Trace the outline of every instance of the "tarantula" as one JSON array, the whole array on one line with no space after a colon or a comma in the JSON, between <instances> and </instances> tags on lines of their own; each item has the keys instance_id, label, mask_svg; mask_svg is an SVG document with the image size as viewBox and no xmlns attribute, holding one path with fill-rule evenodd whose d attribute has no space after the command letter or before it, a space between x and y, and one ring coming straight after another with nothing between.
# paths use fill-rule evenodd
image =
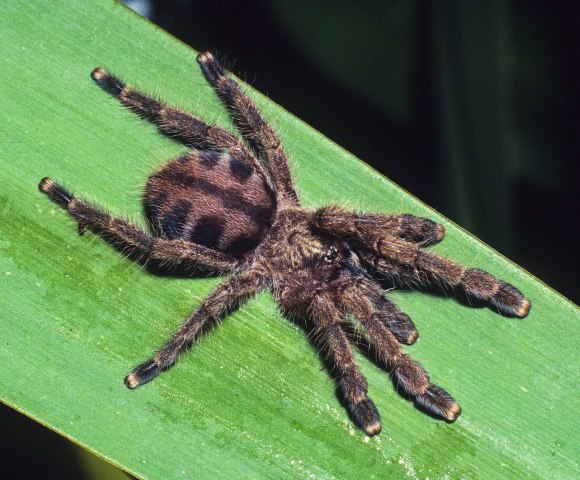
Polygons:
<instances>
[{"instance_id":1,"label":"tarantula","mask_svg":"<svg viewBox=\"0 0 580 480\"><path fill-rule=\"evenodd\" d=\"M312 211L301 207L290 172L287 157L275 131L268 125L252 102L209 52L196 57L206 78L228 110L243 139L133 89L102 68L96 68L90 76L105 91L118 98L123 105L157 126L161 132L180 139L194 149L165 164L147 180L143 205L152 235L122 218L116 218L72 194L48 177L41 180L38 188L77 221L80 234L87 230L103 237L126 254L165 264L195 266L233 275L208 296L202 304L152 358L137 366L124 380L131 390L149 381L174 364L179 356L191 347L206 329L261 290L270 289L284 313L309 319L323 355L337 378L339 391L355 423L371 436L381 432L380 415L367 393L367 382L357 366L350 346L346 318L352 317L383 365L388 367L395 383L426 412L453 422L462 412L455 400L443 389L431 383L428 374L420 364L401 351L400 344L414 344L419 334L410 318L385 297L377 277L388 278L397 283L461 287L467 295L490 302L502 315L526 317L531 304L516 288L477 268L467 268L422 249L443 240L444 228L433 221L407 214L393 215L357 213L332 205Z\"/></svg>"}]
</instances>

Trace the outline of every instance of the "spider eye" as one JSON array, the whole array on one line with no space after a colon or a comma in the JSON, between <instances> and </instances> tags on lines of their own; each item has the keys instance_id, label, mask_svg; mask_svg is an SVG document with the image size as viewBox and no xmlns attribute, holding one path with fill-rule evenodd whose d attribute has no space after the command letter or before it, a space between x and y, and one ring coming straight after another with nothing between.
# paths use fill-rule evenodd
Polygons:
<instances>
[{"instance_id":1,"label":"spider eye","mask_svg":"<svg viewBox=\"0 0 580 480\"><path fill-rule=\"evenodd\" d=\"M328 263L331 263L338 255L338 250L336 247L332 246L330 247L329 247L325 256L324 257L324 261Z\"/></svg>"}]
</instances>

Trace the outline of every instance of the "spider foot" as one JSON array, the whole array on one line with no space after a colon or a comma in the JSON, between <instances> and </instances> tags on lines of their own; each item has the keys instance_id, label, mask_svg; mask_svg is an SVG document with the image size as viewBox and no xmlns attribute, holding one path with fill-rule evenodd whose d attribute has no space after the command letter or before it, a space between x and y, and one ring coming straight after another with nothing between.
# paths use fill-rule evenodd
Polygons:
<instances>
[{"instance_id":1,"label":"spider foot","mask_svg":"<svg viewBox=\"0 0 580 480\"><path fill-rule=\"evenodd\" d=\"M441 241L445 234L445 230L443 226L429 219L418 217L408 214L403 214L401 217L400 228L402 229L401 238L408 241L415 243L419 246L424 247L433 245Z\"/></svg>"},{"instance_id":2,"label":"spider foot","mask_svg":"<svg viewBox=\"0 0 580 480\"><path fill-rule=\"evenodd\" d=\"M503 281L497 279L489 273L477 268L472 268L464 271L461 277L461 282L466 292L474 297L486 300L496 307L500 313L509 316L525 317L529 312L531 305L521 292L513 286Z\"/></svg>"},{"instance_id":3,"label":"spider foot","mask_svg":"<svg viewBox=\"0 0 580 480\"><path fill-rule=\"evenodd\" d=\"M501 313L512 316L516 316L522 318L527 316L531 307L529 300L525 298L521 292L511 285L505 282L499 281L499 287L497 291L490 300L490 303L496 307Z\"/></svg>"},{"instance_id":4,"label":"spider foot","mask_svg":"<svg viewBox=\"0 0 580 480\"><path fill-rule=\"evenodd\" d=\"M399 342L407 345L411 345L415 343L419 337L419 333L411 319L406 313L398 312L396 315L386 321L386 325Z\"/></svg>"},{"instance_id":5,"label":"spider foot","mask_svg":"<svg viewBox=\"0 0 580 480\"><path fill-rule=\"evenodd\" d=\"M431 384L423 394L415 396L415 400L417 404L425 409L429 412L450 422L454 422L458 418L461 413L461 407L456 402L453 397L440 387L433 384Z\"/></svg>"},{"instance_id":6,"label":"spider foot","mask_svg":"<svg viewBox=\"0 0 580 480\"><path fill-rule=\"evenodd\" d=\"M102 67L96 67L91 73L91 77L103 90L112 95L116 97L120 94L126 85L117 78L110 74Z\"/></svg>"},{"instance_id":7,"label":"spider foot","mask_svg":"<svg viewBox=\"0 0 580 480\"><path fill-rule=\"evenodd\" d=\"M219 63L210 52L205 52L201 53L197 56L197 60L204 74L210 83L215 84L220 77L225 77L225 72Z\"/></svg>"},{"instance_id":8,"label":"spider foot","mask_svg":"<svg viewBox=\"0 0 580 480\"><path fill-rule=\"evenodd\" d=\"M150 381L156 377L161 371L161 367L153 360L148 360L135 368L130 374L125 377L124 382L126 386L130 389L134 389L141 385Z\"/></svg>"},{"instance_id":9,"label":"spider foot","mask_svg":"<svg viewBox=\"0 0 580 480\"><path fill-rule=\"evenodd\" d=\"M60 185L53 181L48 177L44 177L39 184L39 190L44 193L55 203L66 210L73 199L73 195Z\"/></svg>"},{"instance_id":10,"label":"spider foot","mask_svg":"<svg viewBox=\"0 0 580 480\"><path fill-rule=\"evenodd\" d=\"M416 329L410 330L412 331L407 332L407 336L401 338L400 342L407 345L411 345L413 344L417 341L419 337L419 333Z\"/></svg>"},{"instance_id":11,"label":"spider foot","mask_svg":"<svg viewBox=\"0 0 580 480\"><path fill-rule=\"evenodd\" d=\"M370 399L366 398L351 406L351 412L355 423L363 429L368 436L373 436L378 434L381 430L380 416L376 407Z\"/></svg>"}]
</instances>

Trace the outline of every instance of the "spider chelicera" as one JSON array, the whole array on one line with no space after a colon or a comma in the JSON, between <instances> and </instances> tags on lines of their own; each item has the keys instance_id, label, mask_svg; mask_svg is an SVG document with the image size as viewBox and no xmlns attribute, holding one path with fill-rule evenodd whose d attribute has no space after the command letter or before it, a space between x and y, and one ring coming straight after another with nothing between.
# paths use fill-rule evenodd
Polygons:
<instances>
[{"instance_id":1,"label":"spider chelicera","mask_svg":"<svg viewBox=\"0 0 580 480\"><path fill-rule=\"evenodd\" d=\"M337 379L339 391L355 423L371 436L381 431L380 415L367 394L367 383L352 354L345 319L353 319L382 363L389 369L395 383L425 411L453 422L462 410L448 392L433 384L423 366L401 351L400 344L413 344L419 335L411 319L386 297L378 279L389 279L398 284L460 287L468 296L487 301L503 315L526 317L531 303L515 288L480 269L467 268L423 249L443 239L444 228L431 220L406 214L392 215L358 213L333 205L310 211L300 206L286 155L278 137L248 97L209 52L197 56L204 75L229 111L243 139L135 90L99 67L90 74L98 85L139 116L155 124L162 131L195 149L163 165L147 182L143 201L151 234L123 219L117 218L75 196L49 178L43 178L38 187L77 221L80 233L90 230L133 256L170 265L198 266L232 276L218 287L151 358L138 366L124 380L131 390L147 382L169 367L212 325L261 290L270 289L284 313L309 319L321 352Z\"/></svg>"}]
</instances>

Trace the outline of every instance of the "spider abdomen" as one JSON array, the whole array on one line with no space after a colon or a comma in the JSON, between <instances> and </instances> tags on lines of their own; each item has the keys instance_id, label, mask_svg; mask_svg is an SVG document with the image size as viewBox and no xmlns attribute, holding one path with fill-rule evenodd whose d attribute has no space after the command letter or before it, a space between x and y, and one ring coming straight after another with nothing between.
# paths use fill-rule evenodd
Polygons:
<instances>
[{"instance_id":1,"label":"spider abdomen","mask_svg":"<svg viewBox=\"0 0 580 480\"><path fill-rule=\"evenodd\" d=\"M153 232L161 236L172 239L182 239L236 255L241 255L255 248L261 240L275 210L275 202L272 194L259 174L251 167L230 155L212 151L188 152L167 163L156 173L150 177L146 185L144 202L147 219Z\"/></svg>"}]
</instances>

